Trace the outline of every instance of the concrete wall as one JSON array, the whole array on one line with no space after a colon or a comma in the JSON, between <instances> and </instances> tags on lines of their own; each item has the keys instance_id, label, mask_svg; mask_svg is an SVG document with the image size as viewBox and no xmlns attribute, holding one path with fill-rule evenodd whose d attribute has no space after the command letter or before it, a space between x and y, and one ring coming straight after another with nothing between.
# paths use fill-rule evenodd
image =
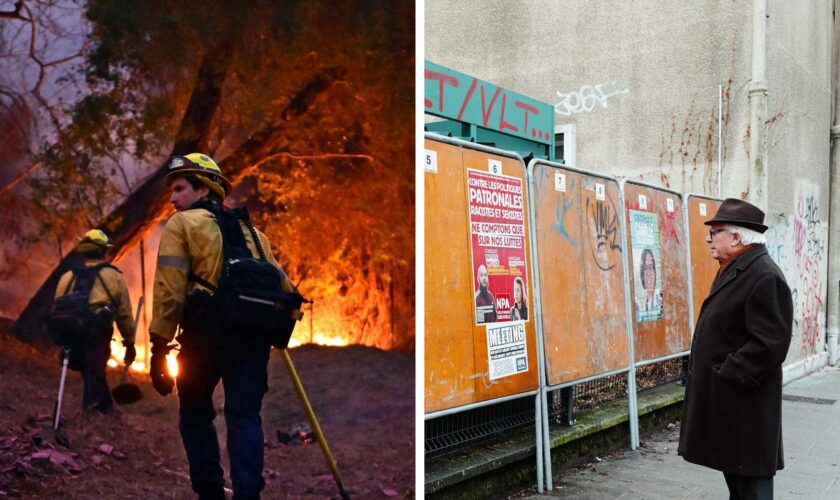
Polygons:
<instances>
[{"instance_id":1,"label":"concrete wall","mask_svg":"<svg viewBox=\"0 0 840 500\"><path fill-rule=\"evenodd\" d=\"M830 141L832 86L831 46L833 29L832 6L829 0L818 0L801 3L782 0L767 0L767 79L769 88L767 110L768 221L771 253L784 271L794 295L795 317L794 335L787 361L799 360L813 364L819 362L813 357L824 352L827 284Z\"/></svg>"},{"instance_id":2,"label":"concrete wall","mask_svg":"<svg viewBox=\"0 0 840 500\"><path fill-rule=\"evenodd\" d=\"M556 125L573 124L576 130L576 167L647 181L682 191L714 195L718 194L718 82L724 85L722 197L749 197L749 104L747 89L751 76L752 5L750 1L704 0L689 2L650 0L615 2L584 0L530 2L426 0L425 9L425 58L555 105ZM769 248L787 275L796 300L796 326L787 365L813 359L824 350L826 288L832 16L830 0L799 2L767 0L767 139Z\"/></svg>"}]
</instances>

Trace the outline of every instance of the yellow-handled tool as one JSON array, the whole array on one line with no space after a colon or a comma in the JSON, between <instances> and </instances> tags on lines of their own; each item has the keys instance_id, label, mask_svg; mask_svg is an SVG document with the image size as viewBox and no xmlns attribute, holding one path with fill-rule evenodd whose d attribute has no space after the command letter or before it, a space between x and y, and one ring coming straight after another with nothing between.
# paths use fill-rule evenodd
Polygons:
<instances>
[{"instance_id":1,"label":"yellow-handled tool","mask_svg":"<svg viewBox=\"0 0 840 500\"><path fill-rule=\"evenodd\" d=\"M344 488L341 477L333 457L329 449L328 444L304 390L287 349L282 349L283 358L286 364L299 396L300 397L312 427L316 434L318 442L324 454L337 485L343 500L350 500L350 497Z\"/></svg>"}]
</instances>

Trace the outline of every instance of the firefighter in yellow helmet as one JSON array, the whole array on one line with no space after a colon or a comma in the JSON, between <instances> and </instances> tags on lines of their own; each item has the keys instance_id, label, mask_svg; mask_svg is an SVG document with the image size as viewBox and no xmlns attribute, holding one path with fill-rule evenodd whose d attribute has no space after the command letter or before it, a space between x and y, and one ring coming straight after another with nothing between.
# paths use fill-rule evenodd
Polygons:
<instances>
[{"instance_id":1,"label":"firefighter in yellow helmet","mask_svg":"<svg viewBox=\"0 0 840 500\"><path fill-rule=\"evenodd\" d=\"M225 392L224 412L227 425L227 443L235 498L258 498L263 488L263 434L260 414L262 398L267 389L267 366L273 338L264 327L273 325L275 306L260 310L266 304L281 304L255 290L243 290L259 282L278 296L296 291L273 256L268 239L251 224L246 210L228 208L222 204L232 187L211 157L198 153L170 158L166 180L171 193L171 202L177 211L165 224L158 254L154 286L153 318L150 329L152 344L151 375L155 389L164 396L170 393L175 382L167 373L165 357L180 325L177 384L180 407L179 427L189 462L192 488L203 499L225 499L223 471L220 465L219 447L213 420L216 415L211 395L221 379ZM237 294L225 293L232 286L229 281L239 274L236 266L245 263L259 270L240 282ZM237 296L246 299L245 306L231 303Z\"/></svg>"},{"instance_id":2,"label":"firefighter in yellow helmet","mask_svg":"<svg viewBox=\"0 0 840 500\"><path fill-rule=\"evenodd\" d=\"M136 358L134 321L132 317L129 293L121 272L118 268L104 261L107 249L112 246L106 234L98 229L92 229L79 239L76 251L84 257L84 265L62 274L56 289L56 300L74 292L80 292L87 296L89 311L79 311L79 314L92 313L95 320L91 323L85 338L69 339L74 346L70 353L70 367L79 370L83 377L83 409L109 413L114 405L105 375L107 361L110 356L110 343L113 331L113 322L117 323L126 351L124 361L129 366Z\"/></svg>"}]
</instances>

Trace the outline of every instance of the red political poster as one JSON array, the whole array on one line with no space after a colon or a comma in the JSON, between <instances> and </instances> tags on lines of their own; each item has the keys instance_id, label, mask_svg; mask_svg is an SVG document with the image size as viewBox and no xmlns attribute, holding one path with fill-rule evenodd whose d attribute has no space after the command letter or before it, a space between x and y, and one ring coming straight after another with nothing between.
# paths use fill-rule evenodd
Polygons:
<instances>
[{"instance_id":1,"label":"red political poster","mask_svg":"<svg viewBox=\"0 0 840 500\"><path fill-rule=\"evenodd\" d=\"M475 295L475 319L477 324L529 320L528 299L529 288L525 247L525 218L523 184L522 179L472 169L468 169L468 187L472 259Z\"/></svg>"}]
</instances>

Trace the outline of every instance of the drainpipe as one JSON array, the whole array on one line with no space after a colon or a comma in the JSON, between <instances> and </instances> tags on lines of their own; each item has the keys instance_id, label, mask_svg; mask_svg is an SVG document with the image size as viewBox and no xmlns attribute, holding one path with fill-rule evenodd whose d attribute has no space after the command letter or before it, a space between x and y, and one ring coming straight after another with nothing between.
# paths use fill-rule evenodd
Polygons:
<instances>
[{"instance_id":1,"label":"drainpipe","mask_svg":"<svg viewBox=\"0 0 840 500\"><path fill-rule=\"evenodd\" d=\"M768 89L766 78L766 0L752 0L752 73L748 91L750 107L750 151L749 186L749 201L767 213L767 170L765 154L765 129L766 105Z\"/></svg>"},{"instance_id":2,"label":"drainpipe","mask_svg":"<svg viewBox=\"0 0 840 500\"><path fill-rule=\"evenodd\" d=\"M840 20L837 15L840 4L840 0L834 0L833 6L832 67L832 126L830 130L831 143L830 158L829 220L828 271L828 286L826 307L827 315L826 327L829 356L829 364L835 367L838 363L838 337L840 333L840 197L840 132L840 68L838 64L838 56L840 56Z\"/></svg>"}]
</instances>

